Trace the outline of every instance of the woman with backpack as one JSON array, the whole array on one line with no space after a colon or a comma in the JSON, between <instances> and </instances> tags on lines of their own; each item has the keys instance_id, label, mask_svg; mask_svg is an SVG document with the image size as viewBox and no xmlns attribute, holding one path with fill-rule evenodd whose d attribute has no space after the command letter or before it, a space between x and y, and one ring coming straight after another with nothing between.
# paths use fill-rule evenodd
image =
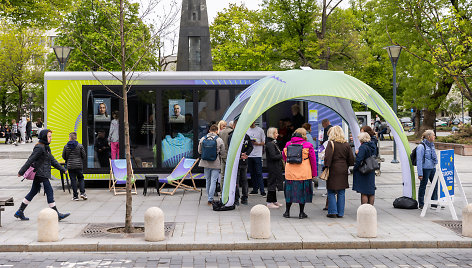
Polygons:
<instances>
[{"instance_id":1,"label":"woman with backpack","mask_svg":"<svg viewBox=\"0 0 472 268\"><path fill-rule=\"evenodd\" d=\"M206 179L206 189L208 200L208 205L212 205L216 188L216 184L220 174L221 164L220 155L225 153L225 149L224 142L217 134L218 129L217 125L214 124L210 126L209 133L205 136L200 139L198 147L198 153L201 154L201 158L199 166L204 168L204 175Z\"/></svg>"},{"instance_id":2,"label":"woman with backpack","mask_svg":"<svg viewBox=\"0 0 472 268\"><path fill-rule=\"evenodd\" d=\"M290 218L290 210L292 203L298 203L300 208L299 219L307 218L307 216L304 212L305 203L312 203L313 193L312 178L317 177L317 167L316 158L313 146L310 142L307 142L306 131L304 128L298 128L295 131L290 141L286 144L282 154L283 158L286 163L285 174L286 178L284 191L286 203L286 210L282 217Z\"/></svg>"},{"instance_id":3,"label":"woman with backpack","mask_svg":"<svg viewBox=\"0 0 472 268\"><path fill-rule=\"evenodd\" d=\"M277 144L278 132L276 128L272 127L267 130L267 136L265 145L266 149L266 154L268 174L267 185L268 190L267 195L267 208L278 208L283 205L277 201L276 191L282 185L284 180L283 175L283 165L282 154Z\"/></svg>"},{"instance_id":4,"label":"woman with backpack","mask_svg":"<svg viewBox=\"0 0 472 268\"><path fill-rule=\"evenodd\" d=\"M50 145L52 138L52 131L48 129L44 129L38 134L39 141L35 146L31 155L18 173L18 177L22 177L30 167L34 168L35 175L30 192L26 195L19 208L14 215L17 218L21 220L30 220L24 214L25 209L39 191L42 183L46 194L49 207L53 209L57 212L59 221L69 216L70 213L63 214L58 212L54 199L53 190L50 182L51 174L51 165L62 172L66 173L68 171L59 164L51 153Z\"/></svg>"},{"instance_id":5,"label":"woman with backpack","mask_svg":"<svg viewBox=\"0 0 472 268\"><path fill-rule=\"evenodd\" d=\"M375 170L368 173L364 174L359 171L359 168L365 160L371 156L375 156L376 152L376 147L370 136L368 132L361 132L358 137L361 144L357 153L354 166L353 180L353 184L352 189L357 192L361 194L361 204L369 204L374 205L375 193Z\"/></svg>"},{"instance_id":6,"label":"woman with backpack","mask_svg":"<svg viewBox=\"0 0 472 268\"><path fill-rule=\"evenodd\" d=\"M346 140L342 128L339 126L335 126L330 129L328 143L325 152L324 163L325 167L329 169L329 175L327 180L328 200L328 212L327 217L332 218L341 218L344 216L345 198L345 189L349 188L348 177L348 167L354 165L354 157L350 145Z\"/></svg>"},{"instance_id":7,"label":"woman with backpack","mask_svg":"<svg viewBox=\"0 0 472 268\"><path fill-rule=\"evenodd\" d=\"M436 167L438 161L435 149L434 142L436 137L433 130L427 130L422 134L423 139L422 143L416 147L416 161L418 176L419 181L420 179L420 184L418 192L418 198L419 208L422 209L424 205L424 197L426 188L428 181L432 182L435 175ZM432 200L437 200L437 185L436 185L433 192L432 196ZM437 207L437 205L433 204L432 207Z\"/></svg>"}]
</instances>

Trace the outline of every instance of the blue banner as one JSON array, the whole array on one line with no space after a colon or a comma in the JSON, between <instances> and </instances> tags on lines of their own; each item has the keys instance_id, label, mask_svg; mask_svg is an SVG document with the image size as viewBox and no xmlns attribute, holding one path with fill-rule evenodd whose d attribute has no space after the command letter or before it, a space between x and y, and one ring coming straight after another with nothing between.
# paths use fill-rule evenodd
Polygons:
<instances>
[{"instance_id":1,"label":"blue banner","mask_svg":"<svg viewBox=\"0 0 472 268\"><path fill-rule=\"evenodd\" d=\"M446 185L449 191L449 196L454 196L454 150L442 150L444 151L440 151L440 167L441 171L446 183ZM440 185L439 184L439 188L440 198L444 198L445 194Z\"/></svg>"}]
</instances>

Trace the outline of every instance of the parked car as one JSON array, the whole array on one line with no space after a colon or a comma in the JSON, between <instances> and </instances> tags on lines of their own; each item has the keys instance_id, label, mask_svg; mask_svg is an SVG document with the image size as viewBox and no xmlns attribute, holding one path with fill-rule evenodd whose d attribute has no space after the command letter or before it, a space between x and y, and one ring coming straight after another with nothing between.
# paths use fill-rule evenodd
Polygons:
<instances>
[{"instance_id":1,"label":"parked car","mask_svg":"<svg viewBox=\"0 0 472 268\"><path fill-rule=\"evenodd\" d=\"M34 122L32 125L32 136L38 136L39 132L38 134L38 128Z\"/></svg>"},{"instance_id":2,"label":"parked car","mask_svg":"<svg viewBox=\"0 0 472 268\"><path fill-rule=\"evenodd\" d=\"M410 117L402 117L400 120L403 126L413 126L413 123Z\"/></svg>"},{"instance_id":3,"label":"parked car","mask_svg":"<svg viewBox=\"0 0 472 268\"><path fill-rule=\"evenodd\" d=\"M436 125L436 127L441 126L447 126L447 121L444 121L440 119L436 119L435 127Z\"/></svg>"}]
</instances>

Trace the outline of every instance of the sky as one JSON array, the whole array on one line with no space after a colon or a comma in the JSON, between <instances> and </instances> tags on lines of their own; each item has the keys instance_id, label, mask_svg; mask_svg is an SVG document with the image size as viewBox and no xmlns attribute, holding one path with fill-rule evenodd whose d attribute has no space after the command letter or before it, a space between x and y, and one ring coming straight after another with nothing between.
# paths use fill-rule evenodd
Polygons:
<instances>
[{"instance_id":1,"label":"sky","mask_svg":"<svg viewBox=\"0 0 472 268\"><path fill-rule=\"evenodd\" d=\"M259 6L262 2L262 0L206 0L208 15L209 20L209 24L211 24L216 16L218 12L223 11L223 9L228 7L230 3L239 5L241 4L245 4L246 8L254 10L259 9Z\"/></svg>"}]
</instances>

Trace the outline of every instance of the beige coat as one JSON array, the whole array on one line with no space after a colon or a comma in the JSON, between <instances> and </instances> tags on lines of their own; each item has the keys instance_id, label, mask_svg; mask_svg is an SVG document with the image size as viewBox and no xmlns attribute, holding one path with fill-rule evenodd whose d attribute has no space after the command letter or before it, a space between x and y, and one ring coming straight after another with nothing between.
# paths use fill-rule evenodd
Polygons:
<instances>
[{"instance_id":1,"label":"beige coat","mask_svg":"<svg viewBox=\"0 0 472 268\"><path fill-rule=\"evenodd\" d=\"M226 155L225 146L223 141L219 136L216 140L217 144L217 157L215 161L200 160L199 165L200 167L216 169L220 169L221 167L221 162L220 155ZM208 133L208 134L200 139L198 147L198 153L202 155L202 142L207 136L211 136L213 137L218 135L214 133Z\"/></svg>"}]
</instances>

